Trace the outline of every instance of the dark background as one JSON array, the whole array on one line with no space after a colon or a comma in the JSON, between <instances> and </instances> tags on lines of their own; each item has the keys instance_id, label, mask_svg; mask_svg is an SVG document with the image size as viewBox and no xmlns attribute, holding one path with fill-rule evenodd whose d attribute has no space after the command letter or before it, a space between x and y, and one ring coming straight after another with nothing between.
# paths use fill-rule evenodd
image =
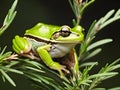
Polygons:
<instances>
[{"instance_id":1,"label":"dark background","mask_svg":"<svg viewBox=\"0 0 120 90\"><path fill-rule=\"evenodd\" d=\"M12 38L17 34L22 36L24 33L26 29L30 28L36 24L36 23L41 22L47 23L49 24L62 25L66 24L72 26L72 20L74 17L74 15L67 1L68 0L19 0L16 10L17 10L17 15L14 20L13 22L7 30L0 38L0 47L2 47L3 48L6 44L7 46L7 50L12 50L11 45ZM120 57L120 20L111 24L102 30L97 34L97 36L94 41L100 40L106 38L112 38L113 40L113 42L109 44L102 46L103 50L100 54L93 58L91 59L95 61L97 60L99 62L100 66L104 66L106 63L110 63ZM81 24L85 29L85 31L86 33L88 29L93 20L98 19L106 14L109 10L113 9L118 10L120 7L120 0L96 0L95 3L88 8L86 10L82 19ZM13 74L12 77L15 82L16 82L17 86L18 87L14 87L12 86L7 82L3 83L1 77L0 80L0 90L25 90L23 89L32 90L36 90L30 86L30 81L23 77L15 74ZM2 23L6 14L7 14L8 9L10 8L14 0L0 0L0 26L2 26ZM105 87L108 88L118 86L120 86L120 75L117 75L117 76L111 79L109 79L100 84L101 87ZM116 70L119 71L120 71L120 70Z\"/></svg>"}]
</instances>

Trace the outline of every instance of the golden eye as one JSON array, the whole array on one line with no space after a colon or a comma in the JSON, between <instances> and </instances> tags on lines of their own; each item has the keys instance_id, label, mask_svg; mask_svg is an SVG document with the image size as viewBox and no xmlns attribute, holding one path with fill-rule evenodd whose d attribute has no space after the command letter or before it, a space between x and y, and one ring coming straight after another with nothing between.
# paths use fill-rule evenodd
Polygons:
<instances>
[{"instance_id":1,"label":"golden eye","mask_svg":"<svg viewBox=\"0 0 120 90\"><path fill-rule=\"evenodd\" d=\"M65 25L63 26L62 27L60 31L59 31L61 36L64 37L65 37L69 36L71 32L70 31L70 27Z\"/></svg>"}]
</instances>

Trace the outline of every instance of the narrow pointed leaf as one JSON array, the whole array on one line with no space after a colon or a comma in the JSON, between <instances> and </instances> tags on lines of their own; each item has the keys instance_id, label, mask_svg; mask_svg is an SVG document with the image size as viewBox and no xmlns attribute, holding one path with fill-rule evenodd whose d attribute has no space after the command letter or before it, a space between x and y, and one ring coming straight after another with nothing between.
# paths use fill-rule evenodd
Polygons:
<instances>
[{"instance_id":1,"label":"narrow pointed leaf","mask_svg":"<svg viewBox=\"0 0 120 90\"><path fill-rule=\"evenodd\" d=\"M83 67L91 66L92 65L97 63L99 62L87 62L82 64L81 63L80 68Z\"/></svg>"},{"instance_id":2,"label":"narrow pointed leaf","mask_svg":"<svg viewBox=\"0 0 120 90\"><path fill-rule=\"evenodd\" d=\"M9 15L8 19L11 19L13 13L14 13L16 6L18 2L18 0L15 0L10 10L9 11L8 17Z\"/></svg>"},{"instance_id":3,"label":"narrow pointed leaf","mask_svg":"<svg viewBox=\"0 0 120 90\"><path fill-rule=\"evenodd\" d=\"M118 9L118 10L114 16L115 17L119 16L120 14L120 9Z\"/></svg>"},{"instance_id":4,"label":"narrow pointed leaf","mask_svg":"<svg viewBox=\"0 0 120 90\"><path fill-rule=\"evenodd\" d=\"M101 77L106 78L110 76L113 76L119 74L116 72L111 72L107 73L104 73L96 74L89 76L89 79L98 78L103 78Z\"/></svg>"},{"instance_id":5,"label":"narrow pointed leaf","mask_svg":"<svg viewBox=\"0 0 120 90\"><path fill-rule=\"evenodd\" d=\"M6 73L1 69L0 71L5 78L14 86L16 86L15 82L11 79L7 73Z\"/></svg>"},{"instance_id":6,"label":"narrow pointed leaf","mask_svg":"<svg viewBox=\"0 0 120 90\"><path fill-rule=\"evenodd\" d=\"M15 0L11 8L12 9L9 9L8 13L5 18L2 26L0 29L0 35L2 35L2 34L9 26L12 22L15 17L17 12L16 13L15 9L17 5L18 0Z\"/></svg>"},{"instance_id":7,"label":"narrow pointed leaf","mask_svg":"<svg viewBox=\"0 0 120 90\"><path fill-rule=\"evenodd\" d=\"M2 74L1 76L4 83L6 80L4 76Z\"/></svg>"},{"instance_id":8,"label":"narrow pointed leaf","mask_svg":"<svg viewBox=\"0 0 120 90\"><path fill-rule=\"evenodd\" d=\"M118 59L114 61L114 62L109 65L109 67L110 67L118 63L119 61L120 63L120 58L118 58Z\"/></svg>"},{"instance_id":9,"label":"narrow pointed leaf","mask_svg":"<svg viewBox=\"0 0 120 90\"><path fill-rule=\"evenodd\" d=\"M120 87L114 87L116 88L107 89L110 90L120 90Z\"/></svg>"},{"instance_id":10,"label":"narrow pointed leaf","mask_svg":"<svg viewBox=\"0 0 120 90\"><path fill-rule=\"evenodd\" d=\"M84 60L89 59L93 57L99 53L100 53L102 49L100 48L99 48L91 52L90 53L90 54L84 58Z\"/></svg>"},{"instance_id":11,"label":"narrow pointed leaf","mask_svg":"<svg viewBox=\"0 0 120 90\"><path fill-rule=\"evenodd\" d=\"M41 67L40 63L34 62L36 61L24 60L24 62L34 66L38 68L38 69L42 69L41 68L40 65ZM21 61L23 61L22 59Z\"/></svg>"},{"instance_id":12,"label":"narrow pointed leaf","mask_svg":"<svg viewBox=\"0 0 120 90\"><path fill-rule=\"evenodd\" d=\"M102 29L113 22L120 19L120 16L116 17L111 18L105 22L105 23L101 25L100 29Z\"/></svg>"},{"instance_id":13,"label":"narrow pointed leaf","mask_svg":"<svg viewBox=\"0 0 120 90\"><path fill-rule=\"evenodd\" d=\"M0 54L1 57L5 51L7 47L8 46L5 46Z\"/></svg>"},{"instance_id":14,"label":"narrow pointed leaf","mask_svg":"<svg viewBox=\"0 0 120 90\"><path fill-rule=\"evenodd\" d=\"M120 68L120 64L117 64L117 65L110 67L110 71L112 71L116 69Z\"/></svg>"},{"instance_id":15,"label":"narrow pointed leaf","mask_svg":"<svg viewBox=\"0 0 120 90\"><path fill-rule=\"evenodd\" d=\"M102 24L103 23L107 20L114 14L115 10L110 10L104 17L102 20Z\"/></svg>"},{"instance_id":16,"label":"narrow pointed leaf","mask_svg":"<svg viewBox=\"0 0 120 90\"><path fill-rule=\"evenodd\" d=\"M0 61L2 62L5 58L9 57L12 53L13 52L8 51L10 52L7 52L1 56L0 57Z\"/></svg>"},{"instance_id":17,"label":"narrow pointed leaf","mask_svg":"<svg viewBox=\"0 0 120 90\"><path fill-rule=\"evenodd\" d=\"M104 44L105 44L109 43L113 41L112 39L104 39L99 41L98 41L88 46L87 51L89 51L95 48Z\"/></svg>"},{"instance_id":18,"label":"narrow pointed leaf","mask_svg":"<svg viewBox=\"0 0 120 90\"><path fill-rule=\"evenodd\" d=\"M93 33L93 29L97 21L95 20L94 20L89 29L87 33L86 39L87 41L89 37L90 39L91 34Z\"/></svg>"},{"instance_id":19,"label":"narrow pointed leaf","mask_svg":"<svg viewBox=\"0 0 120 90\"><path fill-rule=\"evenodd\" d=\"M3 70L6 71L7 71L19 74L23 74L23 72L18 70L6 67L2 67Z\"/></svg>"},{"instance_id":20,"label":"narrow pointed leaf","mask_svg":"<svg viewBox=\"0 0 120 90\"><path fill-rule=\"evenodd\" d=\"M94 88L96 89L91 89L94 90L107 90L104 88Z\"/></svg>"},{"instance_id":21,"label":"narrow pointed leaf","mask_svg":"<svg viewBox=\"0 0 120 90\"><path fill-rule=\"evenodd\" d=\"M30 70L32 70L38 72L43 72L41 73L45 72L40 69L35 68L28 66L27 66L22 67Z\"/></svg>"},{"instance_id":22,"label":"narrow pointed leaf","mask_svg":"<svg viewBox=\"0 0 120 90\"><path fill-rule=\"evenodd\" d=\"M26 76L31 79L31 80L36 81L40 83L43 82L41 80L32 76L26 74L25 76Z\"/></svg>"}]
</instances>

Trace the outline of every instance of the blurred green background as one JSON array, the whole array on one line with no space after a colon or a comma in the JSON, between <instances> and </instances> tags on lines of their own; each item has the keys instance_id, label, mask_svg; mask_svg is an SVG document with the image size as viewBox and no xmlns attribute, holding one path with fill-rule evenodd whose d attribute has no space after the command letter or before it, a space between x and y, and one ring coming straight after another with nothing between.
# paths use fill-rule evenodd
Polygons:
<instances>
[{"instance_id":1,"label":"blurred green background","mask_svg":"<svg viewBox=\"0 0 120 90\"><path fill-rule=\"evenodd\" d=\"M41 22L58 25L64 25L64 24L72 26L72 20L74 17L74 15L69 5L67 0L19 0L16 10L17 10L17 15L14 20L13 22L7 30L0 38L0 47L2 47L2 48L7 45L7 50L12 50L11 45L12 37L13 39L16 34L23 36L24 33L26 29L30 28L36 24L36 23ZM107 63L109 63L113 61L120 57L120 20L111 24L98 33L97 36L94 41L100 40L106 38L112 38L114 41L112 43L102 46L103 50L100 54L93 58L91 59L94 61L98 60L97 61L99 62L100 66L104 66ZM98 19L106 14L109 10L113 9L118 10L120 7L120 0L96 0L95 3L88 8L86 10L82 19L81 24L85 29L85 34L93 20ZM11 74L12 77L15 82L16 82L17 86L18 87L14 87L12 86L7 82L3 83L1 77L0 78L0 90L26 90L24 89L30 90L34 90L36 89L30 86L31 82L24 77L15 74ZM7 14L8 9L10 8L14 0L0 0L0 26L2 26L2 23L6 14ZM117 75L117 76L111 79L109 79L100 84L100 86L108 88L116 86L120 86L120 75ZM119 71L120 71L120 70L116 70Z\"/></svg>"}]
</instances>

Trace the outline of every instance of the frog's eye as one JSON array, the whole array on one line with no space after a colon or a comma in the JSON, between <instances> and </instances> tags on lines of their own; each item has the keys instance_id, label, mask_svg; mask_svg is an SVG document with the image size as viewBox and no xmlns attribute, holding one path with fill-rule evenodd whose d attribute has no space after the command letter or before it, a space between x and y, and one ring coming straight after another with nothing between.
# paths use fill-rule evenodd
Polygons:
<instances>
[{"instance_id":1,"label":"frog's eye","mask_svg":"<svg viewBox=\"0 0 120 90\"><path fill-rule=\"evenodd\" d=\"M63 37L66 37L70 35L71 31L70 33L70 27L65 25L64 27L63 25L60 31L60 35Z\"/></svg>"}]
</instances>

